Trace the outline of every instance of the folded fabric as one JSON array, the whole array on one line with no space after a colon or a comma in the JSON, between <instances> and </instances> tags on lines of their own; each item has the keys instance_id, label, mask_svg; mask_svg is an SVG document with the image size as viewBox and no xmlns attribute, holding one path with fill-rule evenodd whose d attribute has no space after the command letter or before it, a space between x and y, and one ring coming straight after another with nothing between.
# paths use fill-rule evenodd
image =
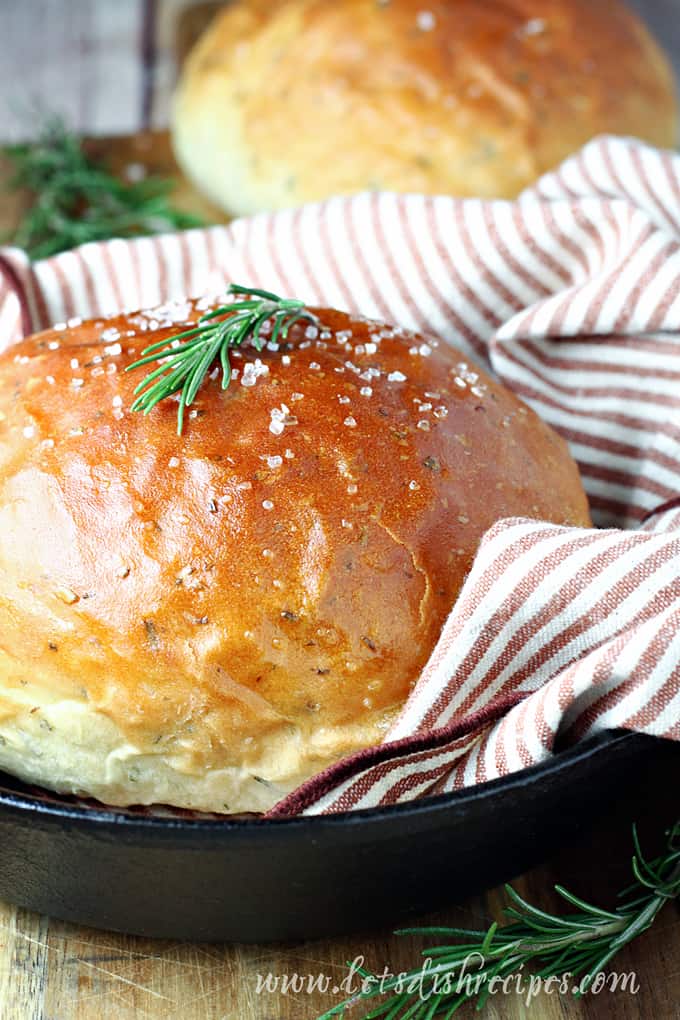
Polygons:
<instances>
[{"instance_id":1,"label":"folded fabric","mask_svg":"<svg viewBox=\"0 0 680 1020\"><path fill-rule=\"evenodd\" d=\"M569 529L531 520L502 520L485 535L467 583L405 708L383 744L359 753L312 779L274 808L272 815L313 814L393 803L467 786L518 770L551 755L556 741L575 741L605 729L624 728L680 740L680 158L626 139L601 137L511 203L371 192L183 234L92 244L32 265L20 250L0 250L0 347L58 321L157 305L172 298L222 291L226 280L272 289L317 304L342 308L441 336L469 354L525 399L568 440L582 474L598 530Z\"/></svg>"}]
</instances>

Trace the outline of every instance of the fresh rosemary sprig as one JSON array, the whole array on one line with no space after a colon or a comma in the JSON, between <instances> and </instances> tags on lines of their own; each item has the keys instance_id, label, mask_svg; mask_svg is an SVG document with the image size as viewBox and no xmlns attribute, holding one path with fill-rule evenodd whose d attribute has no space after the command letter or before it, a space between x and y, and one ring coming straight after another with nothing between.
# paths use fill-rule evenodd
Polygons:
<instances>
[{"instance_id":1,"label":"fresh rosemary sprig","mask_svg":"<svg viewBox=\"0 0 680 1020\"><path fill-rule=\"evenodd\" d=\"M167 199L174 182L153 176L127 183L107 171L105 167L87 156L79 139L70 132L59 117L48 117L38 138L32 142L5 148L4 153L12 163L14 172L8 187L32 192L35 198L12 237L6 240L24 249L34 261L88 242L119 237L129 237L200 226L202 222L198 217L174 208Z\"/></svg>"},{"instance_id":2,"label":"fresh rosemary sprig","mask_svg":"<svg viewBox=\"0 0 680 1020\"><path fill-rule=\"evenodd\" d=\"M228 294L240 296L242 300L220 306L201 316L197 324L173 337L151 345L142 352L143 356L127 367L126 372L156 361L160 364L135 389L136 398L131 409L147 414L162 400L175 393L180 392L178 412L178 435L182 433L185 409L193 402L201 385L214 362L219 358L222 370L222 389L227 389L231 380L231 366L228 349L239 347L249 340L257 351L261 351L266 342L277 343L280 338L286 339L291 326L302 320L318 325L318 318L304 307L304 303L296 299L284 299L268 291L232 284L228 288ZM268 321L272 329L263 337L263 327Z\"/></svg>"},{"instance_id":3,"label":"fresh rosemary sprig","mask_svg":"<svg viewBox=\"0 0 680 1020\"><path fill-rule=\"evenodd\" d=\"M396 934L433 935L456 940L455 944L445 944L423 950L426 966L384 981L364 970L358 971L367 983L366 988L323 1014L318 1020L326 1020L345 1015L346 1009L390 992L394 994L364 1015L361 1020L428 1020L451 1017L465 1003L475 1002L480 1011L500 981L518 973L525 964L530 964L541 979L569 977L568 986L576 996L581 996L620 950L651 925L664 905L680 896L680 820L669 830L666 851L652 862L644 859L635 828L633 832L635 852L631 861L635 882L620 894L621 903L611 912L583 901L558 885L555 891L577 911L564 915L552 915L528 903L510 885L505 887L512 904L504 910L514 921L504 926L495 923L486 931L439 927L404 929Z\"/></svg>"}]
</instances>

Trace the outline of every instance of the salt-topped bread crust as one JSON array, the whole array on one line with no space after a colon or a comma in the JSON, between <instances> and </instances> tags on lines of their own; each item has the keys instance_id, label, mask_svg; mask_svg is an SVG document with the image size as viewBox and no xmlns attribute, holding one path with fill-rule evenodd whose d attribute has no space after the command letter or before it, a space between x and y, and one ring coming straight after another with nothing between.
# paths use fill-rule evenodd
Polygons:
<instances>
[{"instance_id":1,"label":"salt-topped bread crust","mask_svg":"<svg viewBox=\"0 0 680 1020\"><path fill-rule=\"evenodd\" d=\"M236 375L227 391L207 378L178 438L176 400L163 400L147 417L130 409L140 372L124 372L148 343L171 337L207 305L184 302L146 312L59 328L31 337L0 356L0 768L52 789L91 795L111 804L162 803L211 811L263 811L304 779L354 750L379 742L414 685L467 575L480 537L497 519L518 514L577 526L589 524L586 499L565 443L527 407L455 351L438 341L331 310L318 310L321 326L294 326L288 345L259 354L249 346L231 356Z\"/></svg>"}]
</instances>

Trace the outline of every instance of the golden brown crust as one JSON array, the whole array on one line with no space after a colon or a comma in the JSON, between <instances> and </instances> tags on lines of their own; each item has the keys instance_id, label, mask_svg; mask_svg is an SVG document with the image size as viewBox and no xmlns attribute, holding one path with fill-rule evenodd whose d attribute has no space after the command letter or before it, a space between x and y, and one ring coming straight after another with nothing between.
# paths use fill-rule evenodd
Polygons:
<instances>
[{"instance_id":1,"label":"golden brown crust","mask_svg":"<svg viewBox=\"0 0 680 1020\"><path fill-rule=\"evenodd\" d=\"M467 574L481 534L499 518L519 514L574 525L589 524L587 505L574 464L563 441L513 396L445 345L328 310L318 312L326 330L319 335L294 327L290 351L263 351L256 385L243 386L244 365L259 356L250 348L232 358L239 375L225 393L216 382L205 382L179 439L174 400L165 400L147 416L130 412L133 388L143 376L123 371L148 343L177 332L177 321L199 314L190 304L42 333L0 356L0 722L15 713L18 695L30 707L32 687L106 717L140 755L158 756L184 775L231 767L289 786L357 747L376 741L414 683Z\"/></svg>"},{"instance_id":2,"label":"golden brown crust","mask_svg":"<svg viewBox=\"0 0 680 1020\"><path fill-rule=\"evenodd\" d=\"M278 0L238 0L217 17L189 57L177 93L174 118L175 147L180 162L201 188L230 212L242 214L371 188L484 197L511 197L598 133L636 136L669 148L677 142L678 115L671 70L661 51L639 19L618 0L547 0L539 6L528 0L433 0L425 5L421 0Z\"/></svg>"}]
</instances>

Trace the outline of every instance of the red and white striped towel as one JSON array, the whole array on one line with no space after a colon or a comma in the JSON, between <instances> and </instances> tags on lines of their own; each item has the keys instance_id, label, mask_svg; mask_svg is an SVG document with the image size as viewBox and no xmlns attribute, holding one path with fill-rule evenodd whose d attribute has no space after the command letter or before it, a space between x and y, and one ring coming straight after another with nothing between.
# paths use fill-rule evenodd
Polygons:
<instances>
[{"instance_id":1,"label":"red and white striped towel","mask_svg":"<svg viewBox=\"0 0 680 1020\"><path fill-rule=\"evenodd\" d=\"M412 695L383 745L352 756L307 783L275 808L273 815L331 812L403 801L492 779L549 757L558 734L571 741L618 726L680 741L680 157L620 138L600 138L511 203L370 193L236 221L231 225L154 238L93 244L31 266L21 251L0 251L0 345L57 321L155 305L173 298L219 290L231 279L440 335L492 370L567 438L579 465L599 530L568 529L525 519L502 520L485 535L468 580Z\"/></svg>"}]
</instances>

